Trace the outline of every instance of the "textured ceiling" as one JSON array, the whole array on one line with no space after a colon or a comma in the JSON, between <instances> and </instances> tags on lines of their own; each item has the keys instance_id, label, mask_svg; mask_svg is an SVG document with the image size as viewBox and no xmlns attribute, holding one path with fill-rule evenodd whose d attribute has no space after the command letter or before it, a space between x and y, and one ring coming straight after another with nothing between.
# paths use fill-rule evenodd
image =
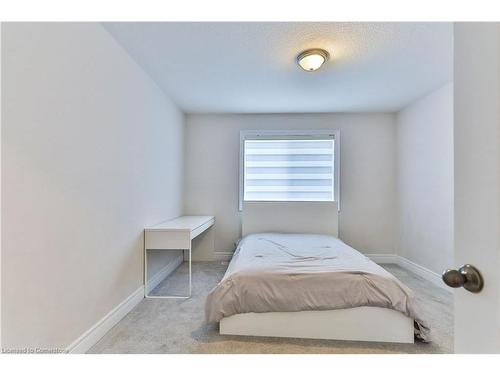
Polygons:
<instances>
[{"instance_id":1,"label":"textured ceiling","mask_svg":"<svg viewBox=\"0 0 500 375\"><path fill-rule=\"evenodd\" d=\"M185 112L254 113L384 111L396 111L428 92L452 80L453 54L453 27L450 23L285 23L103 23L105 27L138 63ZM320 70L312 73L302 71L295 62L296 55L302 50L314 47L326 49L331 55L330 61Z\"/></svg>"}]
</instances>

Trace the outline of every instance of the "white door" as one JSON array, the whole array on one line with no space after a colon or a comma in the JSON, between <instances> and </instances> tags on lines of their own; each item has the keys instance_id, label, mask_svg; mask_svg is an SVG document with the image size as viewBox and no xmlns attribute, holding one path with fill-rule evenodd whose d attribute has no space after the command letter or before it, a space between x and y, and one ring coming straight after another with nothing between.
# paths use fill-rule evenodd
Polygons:
<instances>
[{"instance_id":1,"label":"white door","mask_svg":"<svg viewBox=\"0 0 500 375\"><path fill-rule=\"evenodd\" d=\"M498 23L456 23L455 27L454 42L455 53L454 72L454 112L455 214L455 262L454 267L469 263L477 267L484 279L484 288L479 294L473 294L461 288L455 290L455 352L460 353L500 353L500 255L499 236L500 214L500 130L499 113L500 109L499 78L500 60L499 53L500 31Z\"/></svg>"}]
</instances>

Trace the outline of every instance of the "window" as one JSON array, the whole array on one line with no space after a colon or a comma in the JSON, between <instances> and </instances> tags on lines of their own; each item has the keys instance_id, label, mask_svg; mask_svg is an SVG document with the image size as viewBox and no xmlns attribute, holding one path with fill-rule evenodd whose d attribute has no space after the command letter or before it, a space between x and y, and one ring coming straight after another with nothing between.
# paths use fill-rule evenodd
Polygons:
<instances>
[{"instance_id":1,"label":"window","mask_svg":"<svg viewBox=\"0 0 500 375\"><path fill-rule=\"evenodd\" d=\"M246 131L241 133L240 168L241 172L240 181L240 211L243 201L338 201L339 135L339 131L313 131L263 132Z\"/></svg>"}]
</instances>

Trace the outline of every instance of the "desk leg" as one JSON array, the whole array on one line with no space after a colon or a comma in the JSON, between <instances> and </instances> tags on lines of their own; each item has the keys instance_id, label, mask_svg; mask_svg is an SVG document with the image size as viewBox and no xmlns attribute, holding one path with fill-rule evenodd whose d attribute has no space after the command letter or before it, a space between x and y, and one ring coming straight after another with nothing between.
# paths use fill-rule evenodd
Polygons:
<instances>
[{"instance_id":1,"label":"desk leg","mask_svg":"<svg viewBox=\"0 0 500 375\"><path fill-rule=\"evenodd\" d=\"M189 254L189 292L188 296L191 297L192 289L192 252L191 248L188 250Z\"/></svg>"},{"instance_id":2,"label":"desk leg","mask_svg":"<svg viewBox=\"0 0 500 375\"><path fill-rule=\"evenodd\" d=\"M144 292L145 298L148 298L148 276L147 257L147 250L145 247L144 252Z\"/></svg>"}]
</instances>

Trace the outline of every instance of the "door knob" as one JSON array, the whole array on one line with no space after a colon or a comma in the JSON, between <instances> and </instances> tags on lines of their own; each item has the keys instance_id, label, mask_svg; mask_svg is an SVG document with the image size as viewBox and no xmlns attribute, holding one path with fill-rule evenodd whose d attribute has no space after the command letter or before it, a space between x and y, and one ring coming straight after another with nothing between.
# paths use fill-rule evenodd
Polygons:
<instances>
[{"instance_id":1,"label":"door knob","mask_svg":"<svg viewBox=\"0 0 500 375\"><path fill-rule=\"evenodd\" d=\"M469 264L465 264L457 270L448 269L443 272L442 277L445 284L451 287L456 288L463 287L467 290L473 293L478 293L482 290L484 283L483 279L479 271L473 266Z\"/></svg>"}]
</instances>

